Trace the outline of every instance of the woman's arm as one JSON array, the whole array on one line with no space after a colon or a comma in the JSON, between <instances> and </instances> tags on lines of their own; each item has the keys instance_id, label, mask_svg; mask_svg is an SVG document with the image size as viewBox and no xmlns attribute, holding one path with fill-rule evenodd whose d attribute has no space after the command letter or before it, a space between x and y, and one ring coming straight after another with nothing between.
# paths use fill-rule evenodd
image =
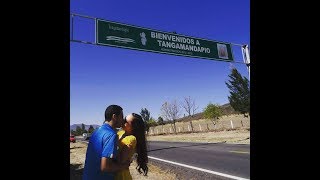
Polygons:
<instances>
[{"instance_id":1,"label":"woman's arm","mask_svg":"<svg viewBox=\"0 0 320 180\"><path fill-rule=\"evenodd\" d=\"M130 146L124 145L120 153L118 154L120 155L119 160L120 163L125 163L127 160L128 162L131 157L129 157L130 151L131 153L134 149L133 150L133 146Z\"/></svg>"},{"instance_id":2,"label":"woman's arm","mask_svg":"<svg viewBox=\"0 0 320 180\"><path fill-rule=\"evenodd\" d=\"M120 156L119 161L121 163L128 161L132 162L131 161L131 157L133 154L135 150L136 146L136 139L135 137L131 135L132 136L127 136L123 139L121 140L123 141L119 142L123 144L121 152L119 152Z\"/></svg>"}]
</instances>

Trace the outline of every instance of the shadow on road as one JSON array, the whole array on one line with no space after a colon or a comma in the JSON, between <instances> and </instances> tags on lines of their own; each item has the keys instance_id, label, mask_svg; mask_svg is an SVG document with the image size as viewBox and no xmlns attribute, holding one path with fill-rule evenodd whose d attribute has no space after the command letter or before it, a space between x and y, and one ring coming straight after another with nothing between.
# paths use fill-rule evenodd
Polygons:
<instances>
[{"instance_id":1,"label":"shadow on road","mask_svg":"<svg viewBox=\"0 0 320 180\"><path fill-rule=\"evenodd\" d=\"M82 180L83 170L83 168L79 168L79 166L82 164L70 164L70 180Z\"/></svg>"}]
</instances>

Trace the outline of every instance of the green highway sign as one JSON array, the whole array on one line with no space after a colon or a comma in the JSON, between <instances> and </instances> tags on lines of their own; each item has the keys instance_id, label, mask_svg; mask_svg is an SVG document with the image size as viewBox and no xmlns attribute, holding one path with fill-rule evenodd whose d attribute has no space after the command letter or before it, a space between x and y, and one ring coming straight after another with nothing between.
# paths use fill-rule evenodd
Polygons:
<instances>
[{"instance_id":1,"label":"green highway sign","mask_svg":"<svg viewBox=\"0 0 320 180\"><path fill-rule=\"evenodd\" d=\"M208 59L213 59L227 61L232 61L234 60L230 43L209 40L187 36L166 32L159 31L125 24L119 23L98 19L96 19L96 44L101 45L112 46L132 49L146 51L169 54L191 57L194 57Z\"/></svg>"}]
</instances>

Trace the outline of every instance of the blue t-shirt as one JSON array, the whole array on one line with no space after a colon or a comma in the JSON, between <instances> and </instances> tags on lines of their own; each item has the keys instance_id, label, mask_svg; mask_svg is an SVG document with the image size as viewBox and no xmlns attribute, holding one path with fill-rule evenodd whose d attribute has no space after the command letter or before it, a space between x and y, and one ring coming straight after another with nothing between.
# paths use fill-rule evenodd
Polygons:
<instances>
[{"instance_id":1,"label":"blue t-shirt","mask_svg":"<svg viewBox=\"0 0 320 180\"><path fill-rule=\"evenodd\" d=\"M83 180L113 180L114 178L114 173L102 172L101 169L101 158L104 157L109 158L113 158L113 160L116 156L117 150L118 138L116 133L112 127L108 124L104 123L100 128L94 131L90 138L89 143L87 148L85 164L83 174Z\"/></svg>"}]
</instances>

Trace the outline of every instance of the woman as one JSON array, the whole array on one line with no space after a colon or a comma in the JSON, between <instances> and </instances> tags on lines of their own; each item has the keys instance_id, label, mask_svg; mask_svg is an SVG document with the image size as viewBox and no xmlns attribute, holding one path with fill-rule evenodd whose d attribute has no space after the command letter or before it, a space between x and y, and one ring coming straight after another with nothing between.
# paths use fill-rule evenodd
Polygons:
<instances>
[{"instance_id":1,"label":"woman","mask_svg":"<svg viewBox=\"0 0 320 180\"><path fill-rule=\"evenodd\" d=\"M145 130L145 125L140 115L132 113L127 116L124 119L125 122L122 128L124 130L118 130L119 142L118 144L119 146L118 160L122 163L132 159L134 154L137 153L137 165L136 169L141 175L142 171L145 176L146 176L148 172L147 162L148 162L146 143ZM131 180L132 178L129 169L130 168L117 172L115 176L115 180Z\"/></svg>"}]
</instances>

